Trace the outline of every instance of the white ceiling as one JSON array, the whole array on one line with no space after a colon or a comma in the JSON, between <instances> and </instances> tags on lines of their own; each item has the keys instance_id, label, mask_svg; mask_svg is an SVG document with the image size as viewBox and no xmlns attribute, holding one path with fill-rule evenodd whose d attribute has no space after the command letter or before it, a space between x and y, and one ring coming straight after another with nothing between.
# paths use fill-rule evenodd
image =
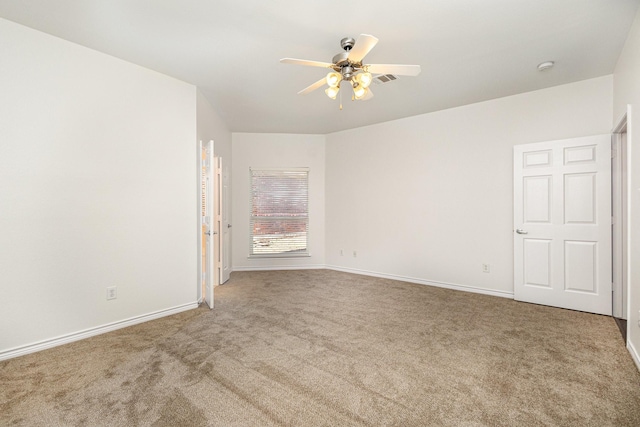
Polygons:
<instances>
[{"instance_id":1,"label":"white ceiling","mask_svg":"<svg viewBox=\"0 0 640 427\"><path fill-rule=\"evenodd\" d=\"M325 0L319 1L279 0L0 0L0 16L19 23L169 75L198 86L233 132L329 133L610 74L614 69L640 0ZM371 100L353 102L345 98L342 112L337 100L330 100L321 89L305 96L296 93L327 73L324 69L278 63L280 58L289 57L328 62L341 50L339 43L343 37L357 37L361 32L379 37L379 43L366 57L366 63L418 64L423 68L420 75L373 87L376 96ZM537 72L536 65L547 60L556 61L556 66L547 72Z\"/></svg>"}]
</instances>

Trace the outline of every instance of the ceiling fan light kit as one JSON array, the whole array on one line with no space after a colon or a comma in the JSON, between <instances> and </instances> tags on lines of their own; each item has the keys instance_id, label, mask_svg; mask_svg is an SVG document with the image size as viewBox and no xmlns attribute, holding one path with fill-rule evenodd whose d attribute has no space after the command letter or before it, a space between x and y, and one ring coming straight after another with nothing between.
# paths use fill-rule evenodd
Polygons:
<instances>
[{"instance_id":1,"label":"ceiling fan light kit","mask_svg":"<svg viewBox=\"0 0 640 427\"><path fill-rule=\"evenodd\" d=\"M363 64L363 59L379 41L376 37L362 33L357 40L350 38L343 38L340 43L344 51L334 56L331 63L289 58L283 58L279 62L301 65L328 68L332 70L325 77L297 93L304 95L317 89L326 83L328 87L325 92L329 98L336 99L342 82L349 82L353 90L353 100L368 100L374 96L369 87L373 80L372 72L378 74L391 74L411 76L417 76L421 71L419 65L375 64Z\"/></svg>"}]
</instances>

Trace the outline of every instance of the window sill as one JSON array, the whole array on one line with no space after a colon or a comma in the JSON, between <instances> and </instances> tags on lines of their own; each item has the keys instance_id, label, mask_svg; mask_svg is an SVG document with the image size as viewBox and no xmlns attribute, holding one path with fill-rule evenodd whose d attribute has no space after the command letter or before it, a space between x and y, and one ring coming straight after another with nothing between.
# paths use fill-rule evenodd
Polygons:
<instances>
[{"instance_id":1,"label":"window sill","mask_svg":"<svg viewBox=\"0 0 640 427\"><path fill-rule=\"evenodd\" d=\"M246 258L249 259L260 259L267 258L265 259L276 258L306 258L311 257L311 254L307 253L305 254L270 254L250 255Z\"/></svg>"}]
</instances>

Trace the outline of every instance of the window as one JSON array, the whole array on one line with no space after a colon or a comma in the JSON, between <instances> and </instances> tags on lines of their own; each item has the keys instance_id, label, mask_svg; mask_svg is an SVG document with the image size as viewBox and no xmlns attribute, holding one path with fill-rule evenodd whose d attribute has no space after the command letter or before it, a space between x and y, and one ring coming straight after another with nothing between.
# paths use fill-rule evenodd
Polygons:
<instances>
[{"instance_id":1,"label":"window","mask_svg":"<svg viewBox=\"0 0 640 427\"><path fill-rule=\"evenodd\" d=\"M251 186L250 221L251 256L308 256L308 168L274 169L252 169L250 171Z\"/></svg>"}]
</instances>

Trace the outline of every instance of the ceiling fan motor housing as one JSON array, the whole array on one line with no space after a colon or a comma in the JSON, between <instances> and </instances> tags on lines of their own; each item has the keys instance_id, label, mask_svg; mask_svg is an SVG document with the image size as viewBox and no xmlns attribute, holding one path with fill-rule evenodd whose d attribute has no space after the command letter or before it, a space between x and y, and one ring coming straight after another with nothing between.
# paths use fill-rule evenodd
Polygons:
<instances>
[{"instance_id":1,"label":"ceiling fan motor housing","mask_svg":"<svg viewBox=\"0 0 640 427\"><path fill-rule=\"evenodd\" d=\"M338 67L349 65L348 54L347 50L338 54L333 57L332 62Z\"/></svg>"},{"instance_id":2,"label":"ceiling fan motor housing","mask_svg":"<svg viewBox=\"0 0 640 427\"><path fill-rule=\"evenodd\" d=\"M352 49L355 44L356 40L352 38L348 37L346 37L341 40L340 44L343 49L348 52L349 51Z\"/></svg>"},{"instance_id":3,"label":"ceiling fan motor housing","mask_svg":"<svg viewBox=\"0 0 640 427\"><path fill-rule=\"evenodd\" d=\"M349 53L351 49L352 49L356 42L355 38L346 37L341 40L340 44L344 51L338 54L333 57L332 61L335 66L333 67L335 71L340 73L342 75L342 79L345 80L350 81L355 73L359 68L359 64L354 63L349 60Z\"/></svg>"},{"instance_id":4,"label":"ceiling fan motor housing","mask_svg":"<svg viewBox=\"0 0 640 427\"><path fill-rule=\"evenodd\" d=\"M341 70L341 73L344 80L350 81L353 76L355 70L352 66L348 65L347 66L343 66Z\"/></svg>"}]
</instances>

